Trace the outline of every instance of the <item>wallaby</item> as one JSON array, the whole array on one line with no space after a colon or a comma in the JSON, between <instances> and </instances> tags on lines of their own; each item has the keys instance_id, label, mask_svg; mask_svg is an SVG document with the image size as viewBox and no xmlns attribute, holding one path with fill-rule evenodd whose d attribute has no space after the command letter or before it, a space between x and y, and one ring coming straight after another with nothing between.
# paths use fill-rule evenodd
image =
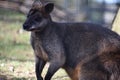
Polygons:
<instances>
[{"instance_id":1,"label":"wallaby","mask_svg":"<svg viewBox=\"0 0 120 80\"><path fill-rule=\"evenodd\" d=\"M120 80L120 36L114 32L108 29L101 25L97 24L83 22L79 23L60 23L52 21L50 14L53 11L54 5L53 3L43 2L36 0L33 4L31 9L28 14L27 18L24 24L23 25L23 29L27 31L31 31L31 44L35 54L36 59L36 63L35 67L37 80L43 80L43 78L41 75L43 69L46 62L50 62L50 64L46 75L44 79L45 80L51 80L52 77L57 70L61 68L65 69L69 76L72 80Z\"/></svg>"}]
</instances>

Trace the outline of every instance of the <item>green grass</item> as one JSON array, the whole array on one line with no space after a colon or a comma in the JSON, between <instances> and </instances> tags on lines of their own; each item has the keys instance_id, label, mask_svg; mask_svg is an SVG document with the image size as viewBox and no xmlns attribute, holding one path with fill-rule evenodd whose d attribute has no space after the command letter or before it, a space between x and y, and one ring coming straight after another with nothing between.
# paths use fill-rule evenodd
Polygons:
<instances>
[{"instance_id":1,"label":"green grass","mask_svg":"<svg viewBox=\"0 0 120 80\"><path fill-rule=\"evenodd\" d=\"M32 52L31 48L28 41L29 41L29 37L27 32L23 32L22 35L19 31L21 30L23 21L25 20L25 16L19 13L15 12L13 12L5 10L0 10L0 19L1 17L0 22L0 56L1 54L0 59L4 57L9 58L24 59L26 59L26 58L25 54L26 56L29 52L31 54L28 55L32 55L30 52ZM27 57L27 59L29 58L31 59L32 57Z\"/></svg>"},{"instance_id":2,"label":"green grass","mask_svg":"<svg viewBox=\"0 0 120 80\"><path fill-rule=\"evenodd\" d=\"M30 33L26 32L26 31L22 31L22 27L22 25L25 19L25 15L21 14L18 12L12 11L10 10L0 9L0 80L36 80L34 70L34 58L33 51L30 45L29 39ZM53 78L53 80L70 80L64 70L62 70L62 69L58 71ZM48 66L47 64L44 70L43 75L44 77L47 70ZM21 30L22 32L21 34Z\"/></svg>"}]
</instances>

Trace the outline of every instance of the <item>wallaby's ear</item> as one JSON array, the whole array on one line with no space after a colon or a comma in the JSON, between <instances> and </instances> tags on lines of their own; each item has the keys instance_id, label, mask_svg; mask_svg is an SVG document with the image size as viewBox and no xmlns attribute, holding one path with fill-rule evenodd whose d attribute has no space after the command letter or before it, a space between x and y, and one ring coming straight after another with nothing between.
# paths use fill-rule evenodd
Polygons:
<instances>
[{"instance_id":1,"label":"wallaby's ear","mask_svg":"<svg viewBox=\"0 0 120 80\"><path fill-rule=\"evenodd\" d=\"M47 5L46 3L44 7L45 13L50 14L53 10L54 8L54 4L52 3L47 3Z\"/></svg>"},{"instance_id":2,"label":"wallaby's ear","mask_svg":"<svg viewBox=\"0 0 120 80\"><path fill-rule=\"evenodd\" d=\"M33 4L32 3L32 8L35 9L41 9L43 5L41 1L40 3L40 0L35 0Z\"/></svg>"}]
</instances>

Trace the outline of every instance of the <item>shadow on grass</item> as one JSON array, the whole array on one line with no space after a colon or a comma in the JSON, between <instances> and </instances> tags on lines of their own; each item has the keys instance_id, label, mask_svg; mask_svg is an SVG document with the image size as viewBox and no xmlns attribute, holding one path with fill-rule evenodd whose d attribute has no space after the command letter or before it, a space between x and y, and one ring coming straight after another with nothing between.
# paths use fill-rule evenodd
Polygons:
<instances>
[{"instance_id":1,"label":"shadow on grass","mask_svg":"<svg viewBox=\"0 0 120 80\"><path fill-rule=\"evenodd\" d=\"M26 78L22 77L24 78L13 78L10 80L33 80L33 78Z\"/></svg>"},{"instance_id":2,"label":"shadow on grass","mask_svg":"<svg viewBox=\"0 0 120 80\"><path fill-rule=\"evenodd\" d=\"M0 80L35 80L35 78L24 78L26 77L17 78L13 76L9 75L10 76L6 75L8 76L4 75L0 75ZM12 78L11 79L11 77L12 77Z\"/></svg>"},{"instance_id":3,"label":"shadow on grass","mask_svg":"<svg viewBox=\"0 0 120 80\"><path fill-rule=\"evenodd\" d=\"M0 80L7 80L7 77L4 75L0 75Z\"/></svg>"}]
</instances>

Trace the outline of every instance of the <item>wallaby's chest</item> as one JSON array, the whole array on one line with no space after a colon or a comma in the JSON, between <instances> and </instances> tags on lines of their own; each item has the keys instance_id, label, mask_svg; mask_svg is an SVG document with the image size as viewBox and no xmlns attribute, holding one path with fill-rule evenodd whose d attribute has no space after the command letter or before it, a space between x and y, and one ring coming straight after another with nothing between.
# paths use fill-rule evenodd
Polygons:
<instances>
[{"instance_id":1,"label":"wallaby's chest","mask_svg":"<svg viewBox=\"0 0 120 80\"><path fill-rule=\"evenodd\" d=\"M48 56L45 50L42 45L42 43L40 39L32 38L31 39L31 44L33 48L35 55L46 61L48 60Z\"/></svg>"}]
</instances>

